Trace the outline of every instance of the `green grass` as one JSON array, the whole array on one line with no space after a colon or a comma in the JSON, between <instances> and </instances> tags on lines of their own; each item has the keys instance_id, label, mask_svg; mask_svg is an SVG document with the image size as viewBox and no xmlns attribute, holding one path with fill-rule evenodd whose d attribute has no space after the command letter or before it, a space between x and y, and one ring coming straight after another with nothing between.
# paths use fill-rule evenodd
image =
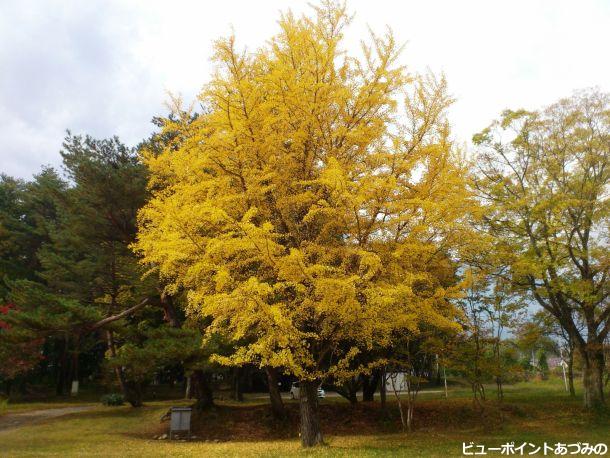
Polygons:
<instances>
[{"instance_id":1,"label":"green grass","mask_svg":"<svg viewBox=\"0 0 610 458\"><path fill-rule=\"evenodd\" d=\"M507 417L500 427L490 427L484 419L480 425L463 428L428 428L409 434L359 434L358 430L348 435L333 435L333 431L325 431L327 446L309 450L301 450L298 439L215 442L172 442L152 439L160 429L159 418L169 405L176 405L176 401L151 401L142 409L133 409L129 407L97 407L91 411L77 413L43 423L0 433L0 457L33 456L90 456L119 457L144 456L148 457L167 456L243 457L274 456L350 457L371 456L461 456L463 442L473 441L490 446L498 446L508 441L529 442L537 444L563 442L610 442L610 417L607 413L592 415L580 409L581 398L572 399L564 393L560 381L553 381L521 383L508 387L505 392ZM460 405L460 409L471 409L468 390L458 388L451 391L449 401L444 401L442 393L422 394L421 403L440 407ZM495 415L497 403L490 401L487 415ZM492 398L496 395L490 388L488 395Z\"/></svg>"}]
</instances>

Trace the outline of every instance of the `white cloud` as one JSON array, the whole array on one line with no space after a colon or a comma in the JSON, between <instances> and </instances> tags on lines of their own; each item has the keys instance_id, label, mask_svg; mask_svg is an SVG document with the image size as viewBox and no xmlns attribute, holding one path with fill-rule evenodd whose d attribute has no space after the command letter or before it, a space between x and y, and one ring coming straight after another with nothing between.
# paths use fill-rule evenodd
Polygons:
<instances>
[{"instance_id":1,"label":"white cloud","mask_svg":"<svg viewBox=\"0 0 610 458\"><path fill-rule=\"evenodd\" d=\"M259 2L228 0L223 2L153 1L110 2L104 1L42 2L16 1L0 5L0 171L26 178L38 170L41 164L57 165L64 129L101 137L117 134L126 142L133 145L151 131L150 117L165 113L166 90L183 94L186 100L192 99L209 76L212 40L230 33L232 25L240 42L255 50L275 31L279 11L290 7L299 13L308 9L306 1L270 0ZM367 25L379 31L389 24L400 40L408 43L402 59L411 71L444 71L457 101L451 112L456 137L464 142L507 107L538 108L581 88L595 85L610 91L610 63L607 58L607 46L610 41L610 3L602 1L429 1L351 0L348 6L356 15L345 44L352 50L367 32Z\"/></svg>"}]
</instances>

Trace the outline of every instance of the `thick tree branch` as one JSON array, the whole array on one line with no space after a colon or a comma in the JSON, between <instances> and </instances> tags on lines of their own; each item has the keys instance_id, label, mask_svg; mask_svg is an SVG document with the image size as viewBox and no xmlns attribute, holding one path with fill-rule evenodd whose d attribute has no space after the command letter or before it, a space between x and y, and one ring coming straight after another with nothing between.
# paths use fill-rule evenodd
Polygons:
<instances>
[{"instance_id":1,"label":"thick tree branch","mask_svg":"<svg viewBox=\"0 0 610 458\"><path fill-rule=\"evenodd\" d=\"M86 329L87 332L91 332L104 326L108 324L123 318L131 315L149 303L150 299L151 298L147 298L142 301L136 305L116 315L111 316L103 319L93 324Z\"/></svg>"}]
</instances>

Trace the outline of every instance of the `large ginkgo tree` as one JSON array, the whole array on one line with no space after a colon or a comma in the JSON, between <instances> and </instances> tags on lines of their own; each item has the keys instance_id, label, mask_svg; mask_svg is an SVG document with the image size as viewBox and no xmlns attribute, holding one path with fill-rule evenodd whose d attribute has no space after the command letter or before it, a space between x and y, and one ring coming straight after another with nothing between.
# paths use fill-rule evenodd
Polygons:
<instances>
[{"instance_id":1,"label":"large ginkgo tree","mask_svg":"<svg viewBox=\"0 0 610 458\"><path fill-rule=\"evenodd\" d=\"M400 50L391 34L372 37L358 58L343 52L343 31L349 20L344 7L329 3L315 9L311 17L296 17L288 12L279 20L279 33L255 52L238 52L233 37L215 42L215 72L198 97L204 112L175 118L165 126L174 136L163 152L144 155L151 174L152 198L140 213L137 249L144 261L158 270L169 291L181 289L188 291L188 313L209 319L208 334L220 333L236 343L234 355L217 359L224 364L253 364L277 368L300 379L301 440L305 447L321 443L316 393L319 382L329 376L339 380L364 369L356 365L356 356L374 347L389 346L395 333L416 333L420 325L454 328L452 299L459 289L441 284L434 272L454 259L459 249L469 243L467 217L473 205L463 180L465 173L454 155L444 111L451 102L443 79L410 76L397 62Z\"/></svg>"}]
</instances>

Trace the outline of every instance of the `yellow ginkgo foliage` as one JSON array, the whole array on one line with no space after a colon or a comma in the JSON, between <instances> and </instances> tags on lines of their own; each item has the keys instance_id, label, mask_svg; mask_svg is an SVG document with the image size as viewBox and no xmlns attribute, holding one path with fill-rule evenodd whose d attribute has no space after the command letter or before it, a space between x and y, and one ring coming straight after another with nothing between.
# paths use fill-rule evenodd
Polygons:
<instances>
[{"instance_id":1,"label":"yellow ginkgo foliage","mask_svg":"<svg viewBox=\"0 0 610 458\"><path fill-rule=\"evenodd\" d=\"M168 122L166 128L175 134L163 153L146 155L154 196L139 215L139 235L136 247L145 262L155 266L170 290L187 290L189 313L210 318L209 333L220 333L239 344L233 356L218 359L227 364L251 363L276 367L301 379L302 409L308 409L307 399L322 378L352 375L354 357L374 347L389 345L393 334L402 330L416 332L420 325L453 327L454 312L448 300L458 294L457 288L442 284L435 272L468 241L467 216L472 206L463 178L466 174L454 154L444 113L450 102L443 79L410 76L396 63L400 50L391 34L371 37L370 45L363 45L360 59L346 54L341 46L344 26L349 22L343 7L326 3L310 17L281 16L279 33L257 52L238 52L233 37L215 42L216 71L199 96L204 113ZM302 426L302 442L309 446L322 440L315 423Z\"/></svg>"}]
</instances>

